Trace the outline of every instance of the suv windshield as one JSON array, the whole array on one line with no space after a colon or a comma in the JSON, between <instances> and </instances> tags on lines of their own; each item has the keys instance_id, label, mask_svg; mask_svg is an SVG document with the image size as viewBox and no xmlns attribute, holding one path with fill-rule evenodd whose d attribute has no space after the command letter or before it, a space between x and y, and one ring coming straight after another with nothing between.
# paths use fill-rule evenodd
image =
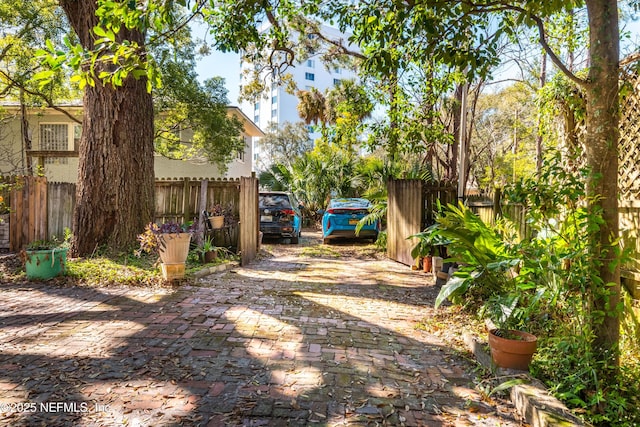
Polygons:
<instances>
[{"instance_id":1,"label":"suv windshield","mask_svg":"<svg viewBox=\"0 0 640 427\"><path fill-rule=\"evenodd\" d=\"M261 194L259 198L259 206L262 207L278 208L291 209L291 204L288 195L284 194Z\"/></svg>"}]
</instances>

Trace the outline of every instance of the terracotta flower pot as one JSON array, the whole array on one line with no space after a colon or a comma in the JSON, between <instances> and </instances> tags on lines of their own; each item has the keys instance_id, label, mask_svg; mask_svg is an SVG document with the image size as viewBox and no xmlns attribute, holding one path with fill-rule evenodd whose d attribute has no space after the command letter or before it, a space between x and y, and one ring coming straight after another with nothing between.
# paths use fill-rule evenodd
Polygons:
<instances>
[{"instance_id":1,"label":"terracotta flower pot","mask_svg":"<svg viewBox=\"0 0 640 427\"><path fill-rule=\"evenodd\" d=\"M493 361L498 367L527 371L533 355L537 347L537 337L529 333L515 330L507 330L493 329L489 331L489 344ZM500 331L503 336L496 335L496 331Z\"/></svg>"},{"instance_id":2,"label":"terracotta flower pot","mask_svg":"<svg viewBox=\"0 0 640 427\"><path fill-rule=\"evenodd\" d=\"M423 265L423 271L427 273L431 273L432 271L432 256L425 256L422 261Z\"/></svg>"}]
</instances>

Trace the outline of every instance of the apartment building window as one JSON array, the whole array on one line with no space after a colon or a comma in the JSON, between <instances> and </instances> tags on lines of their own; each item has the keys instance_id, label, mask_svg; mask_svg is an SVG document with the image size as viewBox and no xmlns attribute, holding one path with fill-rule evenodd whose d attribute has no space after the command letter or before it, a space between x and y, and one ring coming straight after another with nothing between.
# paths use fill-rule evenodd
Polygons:
<instances>
[{"instance_id":1,"label":"apartment building window","mask_svg":"<svg viewBox=\"0 0 640 427\"><path fill-rule=\"evenodd\" d=\"M81 125L70 123L42 123L39 127L39 148L43 151L68 151L77 150L81 134ZM68 157L47 157L44 164L68 164Z\"/></svg>"},{"instance_id":2,"label":"apartment building window","mask_svg":"<svg viewBox=\"0 0 640 427\"><path fill-rule=\"evenodd\" d=\"M342 74L342 72L341 68L335 67L334 69L334 73L337 74Z\"/></svg>"},{"instance_id":3,"label":"apartment building window","mask_svg":"<svg viewBox=\"0 0 640 427\"><path fill-rule=\"evenodd\" d=\"M315 80L315 76L314 73L305 72L305 79L310 81L314 81Z\"/></svg>"},{"instance_id":4,"label":"apartment building window","mask_svg":"<svg viewBox=\"0 0 640 427\"><path fill-rule=\"evenodd\" d=\"M306 62L307 67L311 68L315 68L315 61L312 59L307 60L307 64Z\"/></svg>"},{"instance_id":5,"label":"apartment building window","mask_svg":"<svg viewBox=\"0 0 640 427\"><path fill-rule=\"evenodd\" d=\"M277 99L278 99L277 95L273 95L275 96L272 96L271 101L272 105L277 104Z\"/></svg>"},{"instance_id":6,"label":"apartment building window","mask_svg":"<svg viewBox=\"0 0 640 427\"><path fill-rule=\"evenodd\" d=\"M261 103L257 102L255 103L254 104L254 111L259 111L260 105L260 104Z\"/></svg>"},{"instance_id":7,"label":"apartment building window","mask_svg":"<svg viewBox=\"0 0 640 427\"><path fill-rule=\"evenodd\" d=\"M277 108L274 108L271 112L271 117L272 119L277 118L278 114L278 112Z\"/></svg>"},{"instance_id":8,"label":"apartment building window","mask_svg":"<svg viewBox=\"0 0 640 427\"><path fill-rule=\"evenodd\" d=\"M333 82L334 86L337 86L341 84L342 82L342 80L340 79L335 79L334 77Z\"/></svg>"}]
</instances>

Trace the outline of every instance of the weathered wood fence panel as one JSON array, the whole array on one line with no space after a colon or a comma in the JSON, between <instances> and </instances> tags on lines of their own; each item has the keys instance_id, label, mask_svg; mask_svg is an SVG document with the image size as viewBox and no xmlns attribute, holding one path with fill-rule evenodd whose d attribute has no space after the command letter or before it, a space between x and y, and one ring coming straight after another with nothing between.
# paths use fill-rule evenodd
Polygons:
<instances>
[{"instance_id":1,"label":"weathered wood fence panel","mask_svg":"<svg viewBox=\"0 0 640 427\"><path fill-rule=\"evenodd\" d=\"M225 207L230 206L235 217L239 211L240 180L206 180L206 199L202 205L200 199L202 191L202 180L183 179L185 180L159 180L155 181L156 191L155 213L154 222L176 221L180 222L197 221L203 204L207 210L214 204L219 203Z\"/></svg>"},{"instance_id":2,"label":"weathered wood fence panel","mask_svg":"<svg viewBox=\"0 0 640 427\"><path fill-rule=\"evenodd\" d=\"M388 196L387 225L387 256L392 259L407 265L415 263L410 254L412 248L416 243L406 237L422 231L423 202L422 197L422 181L418 180L400 180L390 179L387 184Z\"/></svg>"},{"instance_id":3,"label":"weathered wood fence panel","mask_svg":"<svg viewBox=\"0 0 640 427\"><path fill-rule=\"evenodd\" d=\"M526 211L525 207L519 204L505 203L500 190L494 193L485 197L476 198L478 197L469 198L466 203L470 210L477 214L486 224L495 224L497 218L504 216L508 218L513 222L521 237L529 236L531 232L530 228L526 221Z\"/></svg>"},{"instance_id":4,"label":"weathered wood fence panel","mask_svg":"<svg viewBox=\"0 0 640 427\"><path fill-rule=\"evenodd\" d=\"M640 220L640 201L626 201L622 200L619 205L619 212L621 236L624 247L630 251L630 259L623 267L621 271L623 282L631 294L635 299L640 299Z\"/></svg>"},{"instance_id":5,"label":"weathered wood fence panel","mask_svg":"<svg viewBox=\"0 0 640 427\"><path fill-rule=\"evenodd\" d=\"M74 208L76 203L76 185L72 183L47 183L48 201L48 237L56 236L62 239L64 235L65 228L72 229Z\"/></svg>"},{"instance_id":6,"label":"weathered wood fence panel","mask_svg":"<svg viewBox=\"0 0 640 427\"><path fill-rule=\"evenodd\" d=\"M239 207L241 220L239 226L239 247L241 259L241 265L246 265L256 257L258 249L259 221L258 210L258 179L254 177L243 177L240 181L240 196Z\"/></svg>"},{"instance_id":7,"label":"weathered wood fence panel","mask_svg":"<svg viewBox=\"0 0 640 427\"><path fill-rule=\"evenodd\" d=\"M423 201L423 205L422 230L423 230L435 223L438 212L438 204L444 207L448 204L457 204L457 189L454 184L443 182L437 183L423 183L422 193Z\"/></svg>"},{"instance_id":8,"label":"weathered wood fence panel","mask_svg":"<svg viewBox=\"0 0 640 427\"><path fill-rule=\"evenodd\" d=\"M418 180L398 180L392 179L387 182L388 196L387 225L387 254L389 258L410 266L416 262L411 256L411 250L416 244L415 239L408 239L408 237L423 230L435 222L438 203L443 206L450 203L455 203L456 197L456 188L450 184L442 183L431 184Z\"/></svg>"},{"instance_id":9,"label":"weathered wood fence panel","mask_svg":"<svg viewBox=\"0 0 640 427\"><path fill-rule=\"evenodd\" d=\"M46 178L42 177L37 177L25 176L16 180L16 185L13 186L11 193L11 210L9 219L10 223L10 251L15 252L19 251L32 241L48 239L47 182Z\"/></svg>"},{"instance_id":10,"label":"weathered wood fence panel","mask_svg":"<svg viewBox=\"0 0 640 427\"><path fill-rule=\"evenodd\" d=\"M199 204L200 181L196 181L185 179L177 181L163 181L159 180L155 182L155 208L154 221L158 223L173 221L181 223L197 220Z\"/></svg>"}]
</instances>

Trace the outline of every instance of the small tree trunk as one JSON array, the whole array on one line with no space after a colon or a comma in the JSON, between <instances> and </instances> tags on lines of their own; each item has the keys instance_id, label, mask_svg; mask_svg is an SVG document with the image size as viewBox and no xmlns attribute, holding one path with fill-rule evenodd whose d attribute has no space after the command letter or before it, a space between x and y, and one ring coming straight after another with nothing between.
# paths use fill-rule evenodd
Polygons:
<instances>
[{"instance_id":1,"label":"small tree trunk","mask_svg":"<svg viewBox=\"0 0 640 427\"><path fill-rule=\"evenodd\" d=\"M539 175L541 171L543 163L543 146L542 123L542 118L540 115L537 122L538 130L538 134L536 138L536 170ZM541 59L540 74L539 82L540 84L540 88L544 87L546 83L547 63L547 55L545 51L543 51Z\"/></svg>"},{"instance_id":2,"label":"small tree trunk","mask_svg":"<svg viewBox=\"0 0 640 427\"><path fill-rule=\"evenodd\" d=\"M604 313L601 319L595 316L593 326L595 334L594 348L599 360L606 361L605 366L615 366L619 363L618 343L620 335L620 323L618 305L620 301L620 268L617 252L619 229L618 204L618 157L619 123L618 98L619 58L618 19L617 2L613 0L586 0L589 15L591 64L586 91L586 151L587 163L592 173L588 188L589 195L598 199L591 201L593 210L601 208L604 222L594 239L597 250L595 254L601 263L598 267L602 282L593 290L594 304L594 313ZM604 376L601 381L605 380L607 372L603 372Z\"/></svg>"}]
</instances>

